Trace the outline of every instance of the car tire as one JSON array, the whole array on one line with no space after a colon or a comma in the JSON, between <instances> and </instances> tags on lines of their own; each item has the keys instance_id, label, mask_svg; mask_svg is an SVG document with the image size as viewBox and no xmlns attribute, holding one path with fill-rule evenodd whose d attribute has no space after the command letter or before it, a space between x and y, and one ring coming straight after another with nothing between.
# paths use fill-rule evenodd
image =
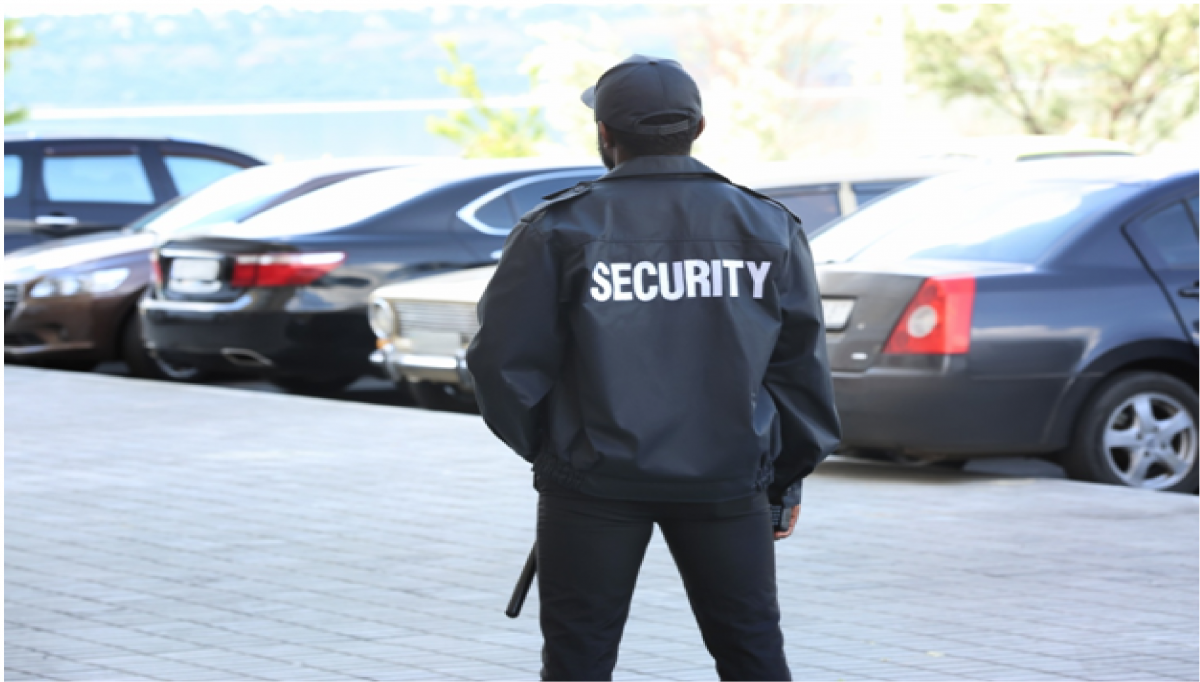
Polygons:
<instances>
[{"instance_id":1,"label":"car tire","mask_svg":"<svg viewBox=\"0 0 1200 682\"><path fill-rule=\"evenodd\" d=\"M203 381L209 374L191 365L165 361L150 353L144 345L139 314L134 312L124 326L121 341L122 358L129 367L131 375L135 377L168 381L193 382Z\"/></svg>"},{"instance_id":2,"label":"car tire","mask_svg":"<svg viewBox=\"0 0 1200 682\"><path fill-rule=\"evenodd\" d=\"M1078 480L1173 492L1195 492L1198 484L1197 447L1198 430L1197 409L1198 401L1195 389L1176 378L1159 372L1140 371L1115 375L1104 382L1091 396L1079 417L1071 446L1064 454L1062 464L1069 477Z\"/></svg>"},{"instance_id":3,"label":"car tire","mask_svg":"<svg viewBox=\"0 0 1200 682\"><path fill-rule=\"evenodd\" d=\"M337 376L321 378L315 378L303 376L284 376L269 377L269 382L290 394L314 397L328 397L339 393L358 380L358 376Z\"/></svg>"},{"instance_id":4,"label":"car tire","mask_svg":"<svg viewBox=\"0 0 1200 682\"><path fill-rule=\"evenodd\" d=\"M478 413L478 407L473 394L462 391L453 385L430 382L410 382L409 387L415 401L420 407L431 410L466 413Z\"/></svg>"}]
</instances>

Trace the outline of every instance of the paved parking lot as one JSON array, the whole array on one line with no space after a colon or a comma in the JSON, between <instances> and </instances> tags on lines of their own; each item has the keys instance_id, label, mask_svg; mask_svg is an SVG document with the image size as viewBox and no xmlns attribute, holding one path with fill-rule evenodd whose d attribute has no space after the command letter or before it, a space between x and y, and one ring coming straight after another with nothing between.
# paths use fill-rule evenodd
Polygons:
<instances>
[{"instance_id":1,"label":"paved parking lot","mask_svg":"<svg viewBox=\"0 0 1200 682\"><path fill-rule=\"evenodd\" d=\"M477 417L264 393L9 367L6 372L5 679L482 679L533 679L539 667L535 596L517 621L501 612L532 539L534 497L525 466L496 442ZM1198 504L1195 496L1147 493L1043 478L911 469L833 460L807 486L799 536L778 545L785 632L795 678L822 680L1091 680L1198 679ZM665 547L656 539L643 571L618 669L617 679L712 679L714 675Z\"/></svg>"}]
</instances>

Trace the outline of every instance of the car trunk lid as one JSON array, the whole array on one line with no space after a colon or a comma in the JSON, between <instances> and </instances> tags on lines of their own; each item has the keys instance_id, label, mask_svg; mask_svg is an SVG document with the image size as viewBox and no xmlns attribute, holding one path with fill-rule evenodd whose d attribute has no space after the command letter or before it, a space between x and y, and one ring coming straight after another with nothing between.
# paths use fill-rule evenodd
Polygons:
<instances>
[{"instance_id":1,"label":"car trunk lid","mask_svg":"<svg viewBox=\"0 0 1200 682\"><path fill-rule=\"evenodd\" d=\"M951 277L959 275L982 276L1030 270L1029 266L965 261L924 261L914 260L883 264L823 264L816 268L826 319L828 352L831 369L835 371L858 372L876 365L896 325L926 280L935 277Z\"/></svg>"}]
</instances>

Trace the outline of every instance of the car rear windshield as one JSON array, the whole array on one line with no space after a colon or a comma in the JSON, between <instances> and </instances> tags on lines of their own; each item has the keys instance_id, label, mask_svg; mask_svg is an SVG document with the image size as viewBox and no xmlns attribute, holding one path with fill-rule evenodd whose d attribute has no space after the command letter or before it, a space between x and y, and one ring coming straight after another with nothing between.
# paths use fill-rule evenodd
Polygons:
<instances>
[{"instance_id":1,"label":"car rear windshield","mask_svg":"<svg viewBox=\"0 0 1200 682\"><path fill-rule=\"evenodd\" d=\"M258 214L240 225L235 234L248 238L263 238L324 232L357 223L388 210L443 185L445 181L435 177L423 178L412 173L410 169L398 169L407 172L383 171L355 178L321 189Z\"/></svg>"},{"instance_id":2,"label":"car rear windshield","mask_svg":"<svg viewBox=\"0 0 1200 682\"><path fill-rule=\"evenodd\" d=\"M1023 180L1016 176L997 177L987 173L964 173L932 179L879 200L840 221L812 240L815 262L890 262L915 259L990 261L1030 264L1037 262L1056 241L1087 216L1117 204L1137 190L1133 187L1112 182L1073 180Z\"/></svg>"},{"instance_id":3,"label":"car rear windshield","mask_svg":"<svg viewBox=\"0 0 1200 682\"><path fill-rule=\"evenodd\" d=\"M222 179L190 195L178 198L175 202L147 215L128 227L134 231L146 231L165 236L193 230L206 226L243 220L283 194L314 177L314 170L306 168L282 169L265 166L244 171Z\"/></svg>"}]
</instances>

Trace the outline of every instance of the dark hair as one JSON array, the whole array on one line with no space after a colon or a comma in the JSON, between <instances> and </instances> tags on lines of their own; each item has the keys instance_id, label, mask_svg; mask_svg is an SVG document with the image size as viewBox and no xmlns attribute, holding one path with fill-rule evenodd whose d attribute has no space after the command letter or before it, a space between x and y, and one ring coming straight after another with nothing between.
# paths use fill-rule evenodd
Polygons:
<instances>
[{"instance_id":1,"label":"dark hair","mask_svg":"<svg viewBox=\"0 0 1200 682\"><path fill-rule=\"evenodd\" d=\"M633 156L670 155L689 155L697 134L698 122L692 125L685 131L663 135L654 135L631 133L608 127L612 140L626 152ZM686 116L679 114L663 114L644 119L641 123L656 125L675 123L680 121L687 120Z\"/></svg>"}]
</instances>

